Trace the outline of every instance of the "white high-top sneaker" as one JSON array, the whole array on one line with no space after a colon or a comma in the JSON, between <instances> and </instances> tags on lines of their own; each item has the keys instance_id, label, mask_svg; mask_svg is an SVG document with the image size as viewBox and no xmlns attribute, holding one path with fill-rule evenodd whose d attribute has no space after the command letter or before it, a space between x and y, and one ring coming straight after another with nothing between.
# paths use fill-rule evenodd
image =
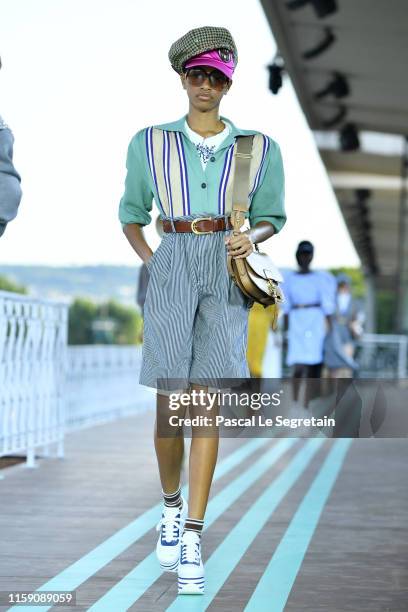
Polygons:
<instances>
[{"instance_id":1,"label":"white high-top sneaker","mask_svg":"<svg viewBox=\"0 0 408 612\"><path fill-rule=\"evenodd\" d=\"M162 570L176 572L178 566L180 555L180 542L185 520L187 516L188 510L187 503L183 496L181 496L182 502L182 506L181 510L177 507L170 507L164 506L161 519L156 526L156 531L160 531L160 535L156 547L156 553Z\"/></svg>"},{"instance_id":2,"label":"white high-top sneaker","mask_svg":"<svg viewBox=\"0 0 408 612\"><path fill-rule=\"evenodd\" d=\"M204 585L205 581L204 574L204 568L201 557L201 538L195 531L185 531L182 536L181 541L180 561L178 567L178 594L204 594Z\"/></svg>"}]
</instances>

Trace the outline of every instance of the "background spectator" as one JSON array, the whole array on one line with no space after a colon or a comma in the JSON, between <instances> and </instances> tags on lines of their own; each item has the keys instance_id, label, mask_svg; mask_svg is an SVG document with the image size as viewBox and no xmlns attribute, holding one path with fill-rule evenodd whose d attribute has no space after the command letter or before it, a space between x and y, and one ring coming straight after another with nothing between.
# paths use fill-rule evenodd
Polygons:
<instances>
[{"instance_id":1,"label":"background spectator","mask_svg":"<svg viewBox=\"0 0 408 612\"><path fill-rule=\"evenodd\" d=\"M14 167L12 159L14 138L12 133L8 126L0 115L0 237L4 233L7 223L16 217L22 194L20 184L20 177ZM0 70L2 64L0 59Z\"/></svg>"}]
</instances>

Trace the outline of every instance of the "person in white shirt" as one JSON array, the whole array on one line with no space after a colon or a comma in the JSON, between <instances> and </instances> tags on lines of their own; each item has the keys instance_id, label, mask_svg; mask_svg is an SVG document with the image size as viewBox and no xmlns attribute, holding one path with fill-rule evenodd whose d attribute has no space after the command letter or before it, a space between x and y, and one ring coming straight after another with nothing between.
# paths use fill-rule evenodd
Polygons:
<instances>
[{"instance_id":1,"label":"person in white shirt","mask_svg":"<svg viewBox=\"0 0 408 612\"><path fill-rule=\"evenodd\" d=\"M354 358L356 346L356 340L361 336L363 329L362 325L364 318L362 310L358 302L353 296L351 290L351 280L346 274L339 274L336 279L337 283L336 308L333 318L333 324L332 329L325 342L324 351L324 363L329 372L330 378L351 378L358 369L358 365Z\"/></svg>"}]
</instances>

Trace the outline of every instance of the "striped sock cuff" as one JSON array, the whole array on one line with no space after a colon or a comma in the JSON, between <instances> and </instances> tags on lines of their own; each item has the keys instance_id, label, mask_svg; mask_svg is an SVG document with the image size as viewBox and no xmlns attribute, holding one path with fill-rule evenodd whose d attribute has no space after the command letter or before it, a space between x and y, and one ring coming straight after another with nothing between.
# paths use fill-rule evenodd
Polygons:
<instances>
[{"instance_id":1,"label":"striped sock cuff","mask_svg":"<svg viewBox=\"0 0 408 612\"><path fill-rule=\"evenodd\" d=\"M203 531L204 520L191 518L192 517L187 517L184 526L184 531L193 531L201 535L202 529Z\"/></svg>"},{"instance_id":2,"label":"striped sock cuff","mask_svg":"<svg viewBox=\"0 0 408 612\"><path fill-rule=\"evenodd\" d=\"M177 506L181 507L182 503L181 498L181 488L179 485L179 488L173 493L166 493L162 490L164 501L165 506L170 507L177 507Z\"/></svg>"}]
</instances>

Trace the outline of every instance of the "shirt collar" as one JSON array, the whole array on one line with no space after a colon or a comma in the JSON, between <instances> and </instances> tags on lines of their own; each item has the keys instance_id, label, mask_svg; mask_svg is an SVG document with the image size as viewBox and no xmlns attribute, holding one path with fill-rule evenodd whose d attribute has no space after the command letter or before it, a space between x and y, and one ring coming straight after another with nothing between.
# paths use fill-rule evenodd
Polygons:
<instances>
[{"instance_id":1,"label":"shirt collar","mask_svg":"<svg viewBox=\"0 0 408 612\"><path fill-rule=\"evenodd\" d=\"M185 130L190 140L195 144L201 144L205 140L205 144L209 143L216 146L222 142L229 134L231 129L228 121L224 120L225 126L223 131L213 135L206 138L202 137L191 129L186 120L184 124Z\"/></svg>"},{"instance_id":2,"label":"shirt collar","mask_svg":"<svg viewBox=\"0 0 408 612\"><path fill-rule=\"evenodd\" d=\"M230 133L220 145L219 150L227 147L231 145L235 140L236 136L246 135L259 134L260 132L256 130L247 130L241 129L234 125L232 121L224 116L220 116L220 119L224 121L229 123L230 129ZM156 125L152 127L166 131L173 131L180 132L185 135L188 140L189 136L185 128L185 121L188 115L185 115L176 121L168 123Z\"/></svg>"}]
</instances>

